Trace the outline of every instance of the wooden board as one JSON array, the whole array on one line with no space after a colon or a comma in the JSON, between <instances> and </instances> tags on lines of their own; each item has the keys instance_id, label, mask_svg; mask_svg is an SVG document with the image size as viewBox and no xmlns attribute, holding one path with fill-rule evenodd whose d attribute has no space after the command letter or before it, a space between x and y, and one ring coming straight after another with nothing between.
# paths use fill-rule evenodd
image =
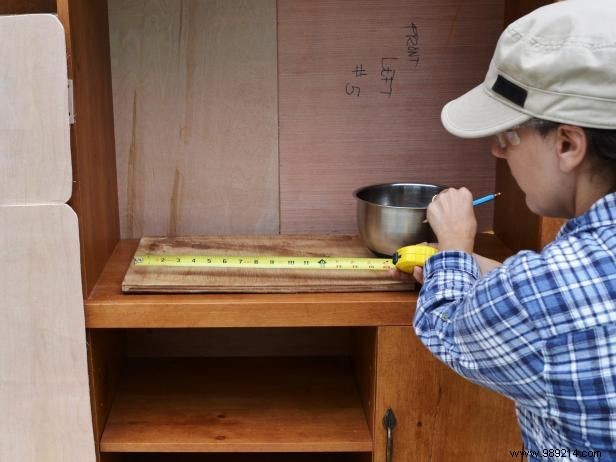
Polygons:
<instances>
[{"instance_id":1,"label":"wooden board","mask_svg":"<svg viewBox=\"0 0 616 462\"><path fill-rule=\"evenodd\" d=\"M95 460L86 354L85 322L81 289L77 219L73 211L65 204L33 206L0 206L0 259L3 263L0 287L2 298L0 314L0 407L2 414L0 421L0 461L55 462L77 461L90 462Z\"/></svg>"},{"instance_id":2,"label":"wooden board","mask_svg":"<svg viewBox=\"0 0 616 462\"><path fill-rule=\"evenodd\" d=\"M63 29L56 17L51 15L27 15L23 16L4 16L0 22L0 61L1 65L0 88L0 170L2 177L0 184L0 204L65 203L71 196L72 175L69 138L66 52Z\"/></svg>"},{"instance_id":3,"label":"wooden board","mask_svg":"<svg viewBox=\"0 0 616 462\"><path fill-rule=\"evenodd\" d=\"M87 366L84 310L80 274L79 234L76 214L64 202L69 199L72 185L69 134L66 53L64 32L57 18L51 15L0 17L0 61L2 65L0 88L0 258L3 266L0 272L0 402L0 461L36 462L95 461L95 457Z\"/></svg>"},{"instance_id":4,"label":"wooden board","mask_svg":"<svg viewBox=\"0 0 616 462\"><path fill-rule=\"evenodd\" d=\"M276 0L171 0L156 2L145 0L109 0L110 39L121 236L139 238L146 235L227 234L264 234L279 232L276 7Z\"/></svg>"},{"instance_id":5,"label":"wooden board","mask_svg":"<svg viewBox=\"0 0 616 462\"><path fill-rule=\"evenodd\" d=\"M282 0L278 3L279 31L280 170L281 233L357 233L353 191L359 187L376 183L408 181L467 187L477 196L494 191L495 162L489 151L489 140L463 140L448 134L440 123L442 105L482 82L503 23L503 0L442 1L418 0L365 0L357 2L342 2L335 0ZM492 230L493 204L476 208L480 230Z\"/></svg>"},{"instance_id":6,"label":"wooden board","mask_svg":"<svg viewBox=\"0 0 616 462\"><path fill-rule=\"evenodd\" d=\"M386 272L375 271L258 269L194 268L183 268L148 266L137 266L130 264L122 285L123 291L128 293L151 292L167 293L172 292L231 292L264 293L327 292L404 291L412 289L412 284L393 280ZM375 257L356 236L294 236L274 235L270 236L220 236L164 238L142 238L135 254L186 255L282 255L315 257L319 256L360 257Z\"/></svg>"}]
</instances>

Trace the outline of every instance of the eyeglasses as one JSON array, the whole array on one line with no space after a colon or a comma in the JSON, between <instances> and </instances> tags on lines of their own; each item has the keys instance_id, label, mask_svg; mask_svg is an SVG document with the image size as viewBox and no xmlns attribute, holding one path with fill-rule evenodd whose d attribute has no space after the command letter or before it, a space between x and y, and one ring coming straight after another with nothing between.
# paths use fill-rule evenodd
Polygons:
<instances>
[{"instance_id":1,"label":"eyeglasses","mask_svg":"<svg viewBox=\"0 0 616 462\"><path fill-rule=\"evenodd\" d=\"M535 118L532 118L520 124L505 131L495 135L501 148L504 149L508 146L516 146L520 144L521 140L519 134L518 129L525 127L533 128L540 131L540 133L546 133L551 130L554 130L559 124L558 122L554 122Z\"/></svg>"},{"instance_id":2,"label":"eyeglasses","mask_svg":"<svg viewBox=\"0 0 616 462\"><path fill-rule=\"evenodd\" d=\"M501 148L503 149L507 147L508 145L512 146L516 146L520 144L521 140L516 127L497 134L495 135Z\"/></svg>"}]
</instances>

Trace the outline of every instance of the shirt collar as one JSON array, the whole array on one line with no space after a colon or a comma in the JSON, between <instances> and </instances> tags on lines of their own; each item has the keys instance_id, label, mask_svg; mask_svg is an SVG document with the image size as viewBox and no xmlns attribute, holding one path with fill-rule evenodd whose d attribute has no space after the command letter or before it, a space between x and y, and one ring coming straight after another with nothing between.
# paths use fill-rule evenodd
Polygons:
<instances>
[{"instance_id":1,"label":"shirt collar","mask_svg":"<svg viewBox=\"0 0 616 462\"><path fill-rule=\"evenodd\" d=\"M556 238L557 239L576 232L589 229L593 229L604 226L614 226L616 223L616 193L610 193L597 201L583 214L572 219L566 222L560 230Z\"/></svg>"}]
</instances>

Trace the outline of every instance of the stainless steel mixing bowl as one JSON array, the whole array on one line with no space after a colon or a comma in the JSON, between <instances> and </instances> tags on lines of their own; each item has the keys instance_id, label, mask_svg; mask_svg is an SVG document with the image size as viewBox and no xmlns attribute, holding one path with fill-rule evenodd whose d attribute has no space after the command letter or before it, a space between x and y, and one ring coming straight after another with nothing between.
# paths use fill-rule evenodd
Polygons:
<instances>
[{"instance_id":1,"label":"stainless steel mixing bowl","mask_svg":"<svg viewBox=\"0 0 616 462\"><path fill-rule=\"evenodd\" d=\"M397 250L402 247L422 242L434 242L434 236L428 223L422 223L426 217L426 210L434 195L438 193L446 187L430 184L406 183L392 183L367 186L359 189L353 193L357 200L357 221L359 233L367 247L374 253L384 256L390 256Z\"/></svg>"}]
</instances>

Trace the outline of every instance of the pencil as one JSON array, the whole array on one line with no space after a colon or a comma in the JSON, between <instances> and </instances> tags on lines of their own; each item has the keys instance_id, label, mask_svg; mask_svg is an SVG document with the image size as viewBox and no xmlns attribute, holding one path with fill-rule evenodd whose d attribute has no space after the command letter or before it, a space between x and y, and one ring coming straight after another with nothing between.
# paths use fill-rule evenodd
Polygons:
<instances>
[{"instance_id":1,"label":"pencil","mask_svg":"<svg viewBox=\"0 0 616 462\"><path fill-rule=\"evenodd\" d=\"M479 205L489 202L495 199L496 197L502 195L500 194L502 193L498 192L497 193L489 194L485 196L475 199L472 203L473 207ZM428 223L428 219L424 219L422 223Z\"/></svg>"}]
</instances>

